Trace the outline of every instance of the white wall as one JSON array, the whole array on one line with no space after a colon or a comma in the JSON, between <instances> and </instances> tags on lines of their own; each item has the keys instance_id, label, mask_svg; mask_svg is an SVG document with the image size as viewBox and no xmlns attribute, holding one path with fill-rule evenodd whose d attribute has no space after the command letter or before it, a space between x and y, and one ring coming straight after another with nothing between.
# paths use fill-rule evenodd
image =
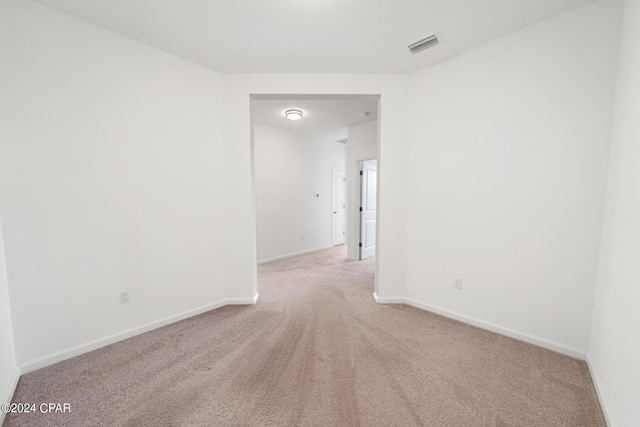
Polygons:
<instances>
[{"instance_id":1,"label":"white wall","mask_svg":"<svg viewBox=\"0 0 640 427\"><path fill-rule=\"evenodd\" d=\"M0 221L0 403L9 402L16 384L19 373L15 355L14 339L11 312L10 299L7 277L4 246L3 241L2 225ZM5 415L5 413L0 411L0 426Z\"/></svg>"},{"instance_id":2,"label":"white wall","mask_svg":"<svg viewBox=\"0 0 640 427\"><path fill-rule=\"evenodd\" d=\"M527 28L467 52L457 58L413 74L411 81L407 256L407 297L429 308L465 317L572 354L584 354L588 347L604 195L619 38L621 12L619 2L598 1ZM453 289L454 277L463 277L463 290Z\"/></svg>"},{"instance_id":3,"label":"white wall","mask_svg":"<svg viewBox=\"0 0 640 427\"><path fill-rule=\"evenodd\" d=\"M591 365L611 426L637 426L640 419L640 336L639 332L640 322L640 152L640 35L640 1L628 0L624 2L624 17L613 132L609 164L609 172L605 210L589 357Z\"/></svg>"},{"instance_id":4,"label":"white wall","mask_svg":"<svg viewBox=\"0 0 640 427\"><path fill-rule=\"evenodd\" d=\"M316 249L331 247L332 219L332 168L345 170L345 146L334 141L315 140L309 136L261 124L254 123L257 246L257 255L258 263ZM315 194L321 195L316 199Z\"/></svg>"},{"instance_id":5,"label":"white wall","mask_svg":"<svg viewBox=\"0 0 640 427\"><path fill-rule=\"evenodd\" d=\"M67 350L115 335L228 298L225 251L226 225L224 146L220 139L220 79L217 73L29 1L6 0L0 3L0 94L0 183L0 198L18 364L34 368L67 354ZM132 303L118 304L118 291L131 289Z\"/></svg>"},{"instance_id":6,"label":"white wall","mask_svg":"<svg viewBox=\"0 0 640 427\"><path fill-rule=\"evenodd\" d=\"M358 211L360 203L359 198L359 175L358 161L377 158L378 120L368 122L348 128L347 163L347 242L348 258L352 260L359 260L359 213Z\"/></svg>"}]
</instances>

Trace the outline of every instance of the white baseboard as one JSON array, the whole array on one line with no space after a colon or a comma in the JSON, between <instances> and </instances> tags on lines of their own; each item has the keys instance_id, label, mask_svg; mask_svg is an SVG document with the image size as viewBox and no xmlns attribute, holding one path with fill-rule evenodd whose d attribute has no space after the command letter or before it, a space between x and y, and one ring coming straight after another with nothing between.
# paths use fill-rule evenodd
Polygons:
<instances>
[{"instance_id":1,"label":"white baseboard","mask_svg":"<svg viewBox=\"0 0 640 427\"><path fill-rule=\"evenodd\" d=\"M591 361L589 357L587 356L586 360L595 388L605 420L607 426L611 427L615 426L609 411L608 410L609 407L607 399L605 397L603 389L601 388L598 376Z\"/></svg>"},{"instance_id":2,"label":"white baseboard","mask_svg":"<svg viewBox=\"0 0 640 427\"><path fill-rule=\"evenodd\" d=\"M252 305L256 303L259 297L259 293L256 293L253 298L247 299L230 299L226 300L226 305Z\"/></svg>"},{"instance_id":3,"label":"white baseboard","mask_svg":"<svg viewBox=\"0 0 640 427\"><path fill-rule=\"evenodd\" d=\"M405 298L397 297L385 298L379 297L374 291L373 296L373 297L376 302L380 304L403 304L407 303Z\"/></svg>"},{"instance_id":4,"label":"white baseboard","mask_svg":"<svg viewBox=\"0 0 640 427\"><path fill-rule=\"evenodd\" d=\"M329 249L333 247L332 245L325 246L309 249L301 251L280 256L270 258L258 261L257 264L260 265L280 260L297 256L305 254L322 250Z\"/></svg>"},{"instance_id":5,"label":"white baseboard","mask_svg":"<svg viewBox=\"0 0 640 427\"><path fill-rule=\"evenodd\" d=\"M7 388L7 389L0 404L7 403L11 403L16 388L20 377L21 373L20 367L16 366ZM0 426L3 424L6 414L2 411L0 411Z\"/></svg>"},{"instance_id":6,"label":"white baseboard","mask_svg":"<svg viewBox=\"0 0 640 427\"><path fill-rule=\"evenodd\" d=\"M468 324L522 341L566 355L582 360L587 360L587 354L583 351L551 341L520 332L491 323L427 304L408 298L381 298L376 296L373 297L378 303L385 304L405 304Z\"/></svg>"},{"instance_id":7,"label":"white baseboard","mask_svg":"<svg viewBox=\"0 0 640 427\"><path fill-rule=\"evenodd\" d=\"M216 302L191 310L171 316L114 334L82 344L63 350L26 362L20 365L20 372L24 374L94 350L132 337L203 313L209 311L228 305L248 305L255 304L259 296L257 292L253 298L245 299L229 299Z\"/></svg>"}]
</instances>

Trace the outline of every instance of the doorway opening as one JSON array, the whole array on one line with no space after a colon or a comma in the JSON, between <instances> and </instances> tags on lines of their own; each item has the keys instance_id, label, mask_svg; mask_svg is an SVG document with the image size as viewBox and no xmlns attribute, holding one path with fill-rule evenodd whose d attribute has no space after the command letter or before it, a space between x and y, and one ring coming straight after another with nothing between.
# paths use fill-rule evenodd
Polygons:
<instances>
[{"instance_id":1,"label":"doorway opening","mask_svg":"<svg viewBox=\"0 0 640 427\"><path fill-rule=\"evenodd\" d=\"M339 251L343 260L356 261L375 255L376 251L378 182L377 166L372 170L368 165L364 204L360 184L360 167L363 160L377 159L379 155L379 95L261 95L250 95L251 111L251 150L255 227L256 273L254 277L258 277L258 266L333 248L332 257ZM368 217L363 230L359 210L361 205L370 208L366 210ZM365 245L361 256L360 241Z\"/></svg>"}]
</instances>

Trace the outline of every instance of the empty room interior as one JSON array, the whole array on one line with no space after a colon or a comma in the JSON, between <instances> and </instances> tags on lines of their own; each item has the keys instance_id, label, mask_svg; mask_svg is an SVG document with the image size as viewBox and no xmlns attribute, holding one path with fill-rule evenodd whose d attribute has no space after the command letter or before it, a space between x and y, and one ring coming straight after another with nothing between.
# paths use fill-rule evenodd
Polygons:
<instances>
[{"instance_id":1,"label":"empty room interior","mask_svg":"<svg viewBox=\"0 0 640 427\"><path fill-rule=\"evenodd\" d=\"M640 0L281 0L273 1L127 0L0 0L0 424L4 426L601 426L640 426L640 37Z\"/></svg>"}]
</instances>

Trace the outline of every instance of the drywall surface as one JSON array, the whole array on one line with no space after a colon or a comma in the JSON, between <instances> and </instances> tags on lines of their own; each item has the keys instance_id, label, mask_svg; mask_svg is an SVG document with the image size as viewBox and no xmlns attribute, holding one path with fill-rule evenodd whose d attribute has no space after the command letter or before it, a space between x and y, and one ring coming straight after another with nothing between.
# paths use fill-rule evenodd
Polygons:
<instances>
[{"instance_id":1,"label":"drywall surface","mask_svg":"<svg viewBox=\"0 0 640 427\"><path fill-rule=\"evenodd\" d=\"M10 397L9 395L12 394L17 367L15 352L9 290L8 286L4 247L3 242L2 224L0 222L0 400L0 404L7 402L3 399ZM0 423L4 415L0 414Z\"/></svg>"},{"instance_id":2,"label":"drywall surface","mask_svg":"<svg viewBox=\"0 0 640 427\"><path fill-rule=\"evenodd\" d=\"M583 355L588 348L606 177L620 29L621 13L619 2L598 1L527 28L470 51L454 59L412 75L407 218L407 297L424 305L500 327ZM455 277L463 278L462 290L453 289Z\"/></svg>"},{"instance_id":3,"label":"drywall surface","mask_svg":"<svg viewBox=\"0 0 640 427\"><path fill-rule=\"evenodd\" d=\"M640 365L638 356L640 352L640 309L640 190L640 41L640 1L624 1L624 16L614 120L603 230L589 356L593 373L611 426L632 426L640 424Z\"/></svg>"},{"instance_id":4,"label":"drywall surface","mask_svg":"<svg viewBox=\"0 0 640 427\"><path fill-rule=\"evenodd\" d=\"M331 246L332 196L332 168L345 170L345 146L334 141L315 140L309 136L261 124L255 123L254 128L257 244L257 260L261 262L285 256Z\"/></svg>"},{"instance_id":5,"label":"drywall surface","mask_svg":"<svg viewBox=\"0 0 640 427\"><path fill-rule=\"evenodd\" d=\"M0 198L18 365L24 365L74 347L227 299L224 230L226 226L224 146L219 137L220 117L219 99L220 79L214 72L30 1L7 0L0 3L0 118ZM131 303L119 304L119 290L131 290Z\"/></svg>"},{"instance_id":6,"label":"drywall surface","mask_svg":"<svg viewBox=\"0 0 640 427\"><path fill-rule=\"evenodd\" d=\"M234 208L233 215L229 217L228 228L233 235L234 245L229 248L230 288L239 298L246 298L256 292L256 254L254 204L254 192L252 174L252 162L250 100L251 94L322 95L381 95L379 164L380 196L377 272L376 279L384 296L403 292L404 280L405 215L406 195L406 149L408 126L407 112L408 104L408 75L308 74L222 74L226 116L225 124L226 164L233 172L233 179L228 186L228 203Z\"/></svg>"},{"instance_id":7,"label":"drywall surface","mask_svg":"<svg viewBox=\"0 0 640 427\"><path fill-rule=\"evenodd\" d=\"M348 257L353 260L359 260L359 235L360 231L359 210L360 203L359 196L359 173L358 162L362 160L375 159L377 156L378 120L353 126L348 129L347 162L347 197L348 201L347 220L347 243Z\"/></svg>"}]
</instances>

